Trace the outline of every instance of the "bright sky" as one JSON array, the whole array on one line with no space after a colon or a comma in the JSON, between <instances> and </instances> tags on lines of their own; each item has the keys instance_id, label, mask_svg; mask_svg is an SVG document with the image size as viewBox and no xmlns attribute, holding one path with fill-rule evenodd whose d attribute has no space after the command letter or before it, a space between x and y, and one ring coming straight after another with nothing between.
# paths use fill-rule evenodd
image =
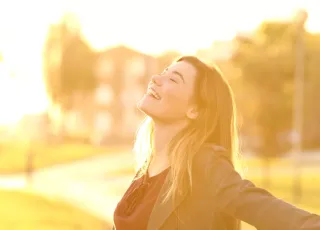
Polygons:
<instances>
[{"instance_id":1,"label":"bright sky","mask_svg":"<svg viewBox=\"0 0 320 230\"><path fill-rule=\"evenodd\" d=\"M214 40L231 39L234 34L239 31L249 31L253 29L263 20L267 18L290 18L293 14L295 9L302 7L309 11L309 18L306 26L309 31L320 31L320 6L317 0L292 0L288 1L270 0L244 0L240 1L232 0L215 1L207 0L186 1L182 0L87 0L9 0L0 2L0 51L4 58L6 66L10 71L14 71L17 79L14 81L0 70L1 96L5 95L6 100L1 99L0 102L2 107L0 117L0 122L9 122L26 113L43 111L47 106L47 100L42 81L41 57L43 44L48 26L57 20L64 10L71 10L78 14L83 27L84 34L92 45L98 49L111 45L123 43L147 53L158 54L167 49L175 49L185 53L194 53L197 49L209 47ZM13 102L16 106L10 105L9 98ZM12 109L3 110L8 107Z\"/></svg>"}]
</instances>

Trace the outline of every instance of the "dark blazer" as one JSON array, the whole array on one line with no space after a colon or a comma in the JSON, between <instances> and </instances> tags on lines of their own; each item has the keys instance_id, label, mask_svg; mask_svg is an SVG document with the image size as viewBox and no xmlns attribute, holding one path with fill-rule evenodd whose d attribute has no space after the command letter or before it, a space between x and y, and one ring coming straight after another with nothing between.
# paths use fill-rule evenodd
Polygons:
<instances>
[{"instance_id":1,"label":"dark blazer","mask_svg":"<svg viewBox=\"0 0 320 230\"><path fill-rule=\"evenodd\" d=\"M161 203L161 198L170 184L168 175L150 217L147 230L171 230L175 229L184 230L236 230L240 229L240 219L254 226L259 230L320 230L320 216L299 209L281 200L276 198L264 189L258 188L250 181L242 179L240 175L236 172L220 146L206 146L200 153L196 155L193 166L193 181L192 190L183 195L179 196L174 205L172 201Z\"/></svg>"}]
</instances>

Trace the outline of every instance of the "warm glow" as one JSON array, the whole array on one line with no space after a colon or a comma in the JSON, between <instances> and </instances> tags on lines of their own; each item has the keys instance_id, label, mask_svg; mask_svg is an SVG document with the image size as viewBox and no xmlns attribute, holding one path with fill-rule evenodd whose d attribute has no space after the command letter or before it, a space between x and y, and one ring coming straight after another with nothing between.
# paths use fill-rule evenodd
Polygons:
<instances>
[{"instance_id":1,"label":"warm glow","mask_svg":"<svg viewBox=\"0 0 320 230\"><path fill-rule=\"evenodd\" d=\"M65 10L73 11L78 15L85 35L91 44L98 49L121 43L126 44L144 52L156 54L160 53L167 49L175 49L185 53L194 53L197 49L210 47L214 40L229 39L239 31L249 31L253 29L263 20L267 18L290 18L295 9L302 6L309 11L309 17L306 28L312 31L320 31L320 17L318 13L320 8L317 1L260 1L256 0L238 1L227 0L216 3L207 0L189 1L149 1L145 0L129 1L84 0L54 1L40 1L36 0L24 1L12 0L0 3L0 50L10 71L14 73L16 77L14 81L1 74L0 78L1 86L1 108L7 113L0 115L0 123L14 121L23 114L45 110L48 104L42 80L41 60L42 48L46 33L49 24L55 22Z\"/></svg>"}]
</instances>

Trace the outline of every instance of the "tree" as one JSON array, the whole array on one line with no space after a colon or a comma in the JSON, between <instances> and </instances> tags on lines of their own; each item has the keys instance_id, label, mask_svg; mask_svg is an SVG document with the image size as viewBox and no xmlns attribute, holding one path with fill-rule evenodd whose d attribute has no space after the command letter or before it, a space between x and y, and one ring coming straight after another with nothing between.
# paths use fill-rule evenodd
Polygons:
<instances>
[{"instance_id":1,"label":"tree","mask_svg":"<svg viewBox=\"0 0 320 230\"><path fill-rule=\"evenodd\" d=\"M250 121L254 120L257 126L255 135L259 136L260 141L258 146L256 146L255 152L265 160L265 186L269 186L269 164L271 158L280 156L288 151L289 146L284 144L280 137L291 129L292 119L292 105L294 66L294 37L292 33L292 27L290 23L279 23L272 22L268 23L263 23L252 36L248 37L239 36L234 40L238 47L233 57L233 64L240 69L242 73L242 80L254 95L249 96L256 98L259 103L254 105L258 107L255 114L248 114L245 120Z\"/></svg>"},{"instance_id":2,"label":"tree","mask_svg":"<svg viewBox=\"0 0 320 230\"><path fill-rule=\"evenodd\" d=\"M66 14L58 24L50 25L44 49L43 68L44 66L44 78L48 94L53 104L58 106L65 113L71 109L74 103L75 95L84 95L89 94L96 88L96 79L93 70L96 56L84 39L81 34L80 28L75 24L71 15Z\"/></svg>"},{"instance_id":3,"label":"tree","mask_svg":"<svg viewBox=\"0 0 320 230\"><path fill-rule=\"evenodd\" d=\"M241 77L243 81L254 95L247 96L258 99L259 103L254 104L257 106L255 114L246 113L247 117L244 119L250 122L255 119L257 131L254 135L260 136L261 143L256 152L260 156L264 158L267 166L271 158L278 157L288 152L291 148L291 144L288 139L288 135L291 131L292 127L293 101L294 87L293 82L294 78L296 49L297 27L295 23L285 22L265 22L257 29L253 35L248 37L242 36L238 36L234 41L237 46L237 50L233 56L232 61L235 66L241 70ZM319 92L315 90L320 83L319 78L316 77L320 67L316 63L320 55L320 41L319 36L306 33L303 35L305 42L306 51L305 66L305 87L304 130L305 138L304 142L306 148L306 137L308 141L320 138L319 131L320 125L315 116L319 117L320 105L315 105L310 98L320 98Z\"/></svg>"},{"instance_id":4,"label":"tree","mask_svg":"<svg viewBox=\"0 0 320 230\"><path fill-rule=\"evenodd\" d=\"M259 133L262 136L263 144L261 151L265 152L264 155L273 156L279 154L284 151L280 148L277 136L282 132L289 129L291 125L290 116L292 109L291 102L292 98L292 87L294 59L292 57L293 53L293 37L287 34L291 33L291 29L289 24L286 25L282 24L278 25L273 23L265 23L259 28L254 36L250 38L237 37L235 42L237 43L238 47L237 51L233 58L234 64L241 69L243 81L256 89L254 92L259 99L260 105L257 116L258 124L260 128Z\"/></svg>"},{"instance_id":5,"label":"tree","mask_svg":"<svg viewBox=\"0 0 320 230\"><path fill-rule=\"evenodd\" d=\"M304 93L304 110L303 133L303 148L312 150L313 149L320 149L320 142L319 144L320 137L320 124L319 120L320 114L320 103L317 103L317 101L320 97L320 80L319 76L320 68L319 62L320 56L320 34L311 34L309 33L305 35L305 70Z\"/></svg>"}]
</instances>

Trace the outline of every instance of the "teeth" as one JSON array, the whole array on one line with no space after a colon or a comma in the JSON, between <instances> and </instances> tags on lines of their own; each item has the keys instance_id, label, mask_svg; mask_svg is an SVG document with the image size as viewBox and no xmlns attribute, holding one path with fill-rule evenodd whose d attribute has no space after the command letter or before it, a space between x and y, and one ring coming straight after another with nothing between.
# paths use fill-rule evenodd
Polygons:
<instances>
[{"instance_id":1,"label":"teeth","mask_svg":"<svg viewBox=\"0 0 320 230\"><path fill-rule=\"evenodd\" d=\"M149 95L154 96L158 101L160 98L160 96L151 88L149 88L148 93Z\"/></svg>"}]
</instances>

